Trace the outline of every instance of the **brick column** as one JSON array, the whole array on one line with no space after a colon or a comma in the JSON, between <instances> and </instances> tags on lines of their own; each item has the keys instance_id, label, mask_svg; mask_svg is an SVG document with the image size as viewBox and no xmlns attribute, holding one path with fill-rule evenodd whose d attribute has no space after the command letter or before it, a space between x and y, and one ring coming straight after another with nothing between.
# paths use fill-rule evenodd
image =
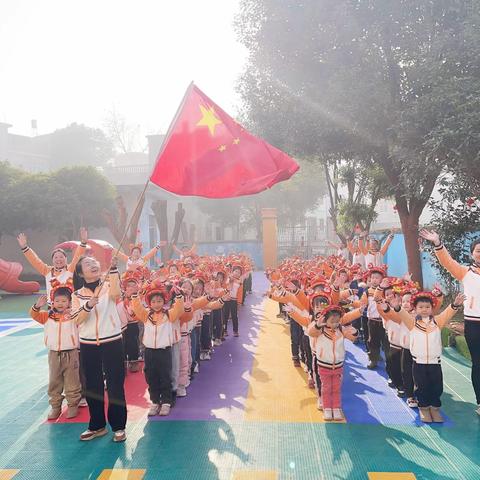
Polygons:
<instances>
[{"instance_id":1,"label":"brick column","mask_svg":"<svg viewBox=\"0 0 480 480\"><path fill-rule=\"evenodd\" d=\"M264 268L276 268L278 262L277 255L277 212L275 208L263 208L261 212L262 216L263 232L263 250Z\"/></svg>"}]
</instances>

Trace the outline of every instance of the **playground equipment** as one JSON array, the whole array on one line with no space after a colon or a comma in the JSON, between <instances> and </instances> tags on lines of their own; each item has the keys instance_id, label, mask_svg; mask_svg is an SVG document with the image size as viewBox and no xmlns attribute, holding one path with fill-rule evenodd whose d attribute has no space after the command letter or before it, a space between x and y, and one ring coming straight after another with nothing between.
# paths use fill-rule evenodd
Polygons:
<instances>
[{"instance_id":1,"label":"playground equipment","mask_svg":"<svg viewBox=\"0 0 480 480\"><path fill-rule=\"evenodd\" d=\"M35 281L29 281L25 282L18 279L23 269L23 267L20 263L7 261L0 258L0 289L10 293L23 294L31 294L39 291L40 287L39 283Z\"/></svg>"},{"instance_id":2,"label":"playground equipment","mask_svg":"<svg viewBox=\"0 0 480 480\"><path fill-rule=\"evenodd\" d=\"M108 242L101 240L92 240L87 241L87 254L93 256L100 262L102 271L106 270L109 268L112 256L113 249L114 247ZM66 250L75 250L80 243L81 242L75 241L66 241L55 246L55 248L60 248Z\"/></svg>"}]
</instances>

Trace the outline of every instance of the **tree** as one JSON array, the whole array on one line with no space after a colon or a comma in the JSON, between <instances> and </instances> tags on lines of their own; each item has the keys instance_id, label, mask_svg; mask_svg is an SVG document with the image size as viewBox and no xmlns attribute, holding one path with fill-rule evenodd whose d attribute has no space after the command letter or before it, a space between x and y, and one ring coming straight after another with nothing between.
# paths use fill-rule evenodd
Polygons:
<instances>
[{"instance_id":1,"label":"tree","mask_svg":"<svg viewBox=\"0 0 480 480\"><path fill-rule=\"evenodd\" d=\"M101 213L102 209L110 207L114 197L114 188L109 184L108 180L93 167L78 167L64 168L49 174L33 175L10 166L3 162L0 166L0 183L2 187L0 195L0 235L6 234L15 235L21 231L28 229L41 230L48 230L57 234L60 241L76 238L80 226L93 227L99 227L105 224Z\"/></svg>"},{"instance_id":2,"label":"tree","mask_svg":"<svg viewBox=\"0 0 480 480\"><path fill-rule=\"evenodd\" d=\"M308 0L303 2L266 0L243 0L237 23L238 35L250 52L246 70L239 84L239 90L244 102L244 114L267 127L276 138L290 144L290 150L315 158L340 159L347 162L361 161L374 164L382 169L392 190L405 239L409 269L415 280L422 280L418 241L418 224L420 216L430 197L438 177L446 165L446 158L429 154L424 146L429 134L445 115L442 102L438 102L440 92L447 91L453 95L456 75L462 72L463 65L455 65L462 45L454 42L478 24L479 0L398 0L394 2L382 0L352 0L344 3L333 0ZM470 50L479 52L476 43Z\"/></svg>"},{"instance_id":3,"label":"tree","mask_svg":"<svg viewBox=\"0 0 480 480\"><path fill-rule=\"evenodd\" d=\"M58 168L77 165L82 166L103 166L113 155L113 148L111 142L100 129L88 127L81 124L73 123L64 128L59 129L52 133L51 138L51 156L52 168Z\"/></svg>"},{"instance_id":4,"label":"tree","mask_svg":"<svg viewBox=\"0 0 480 480\"><path fill-rule=\"evenodd\" d=\"M140 140L140 127L128 123L125 117L118 112L115 107L113 107L104 121L104 126L107 137L110 141L115 151L121 153L140 152L145 152L147 148L146 142Z\"/></svg>"},{"instance_id":5,"label":"tree","mask_svg":"<svg viewBox=\"0 0 480 480\"><path fill-rule=\"evenodd\" d=\"M308 211L314 210L318 201L325 193L325 185L323 173L310 162L299 160L300 170L287 181L276 184L270 189L255 195L220 200L202 199L198 201L199 208L213 220L219 223L224 227L233 227L240 233L250 229L255 231L257 239L261 239L262 229L261 208L276 207L279 226L294 226L300 223L304 223L305 215Z\"/></svg>"},{"instance_id":6,"label":"tree","mask_svg":"<svg viewBox=\"0 0 480 480\"><path fill-rule=\"evenodd\" d=\"M76 167L66 167L51 173L48 178L49 187L47 191L49 206L47 210L46 226L52 231L57 231L62 241L75 238L80 227L97 227L104 226L105 222L101 212L106 208L110 208L115 195L115 189L103 175L96 169L90 166L85 167L80 166Z\"/></svg>"},{"instance_id":7,"label":"tree","mask_svg":"<svg viewBox=\"0 0 480 480\"><path fill-rule=\"evenodd\" d=\"M48 198L45 194L48 188L48 177L45 175L32 175L20 169L13 167L7 162L0 162L0 240L2 235L17 233L28 228L39 228L44 225L46 216L46 208L48 205Z\"/></svg>"}]
</instances>

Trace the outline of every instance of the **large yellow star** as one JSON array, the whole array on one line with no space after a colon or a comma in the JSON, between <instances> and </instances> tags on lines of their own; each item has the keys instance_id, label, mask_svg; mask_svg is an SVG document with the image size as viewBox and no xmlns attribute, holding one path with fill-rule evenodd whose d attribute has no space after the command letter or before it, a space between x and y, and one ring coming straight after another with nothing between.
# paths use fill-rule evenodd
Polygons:
<instances>
[{"instance_id":1,"label":"large yellow star","mask_svg":"<svg viewBox=\"0 0 480 480\"><path fill-rule=\"evenodd\" d=\"M215 111L213 107L206 108L202 105L198 105L202 114L202 118L198 121L197 126L207 126L212 137L215 133L215 127L223 122L216 116Z\"/></svg>"}]
</instances>

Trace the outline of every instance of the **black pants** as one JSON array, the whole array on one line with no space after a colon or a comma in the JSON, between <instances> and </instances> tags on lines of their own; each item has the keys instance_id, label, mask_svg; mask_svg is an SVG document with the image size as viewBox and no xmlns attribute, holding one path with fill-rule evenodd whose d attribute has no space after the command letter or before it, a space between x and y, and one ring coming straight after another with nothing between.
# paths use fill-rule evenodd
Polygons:
<instances>
[{"instance_id":1,"label":"black pants","mask_svg":"<svg viewBox=\"0 0 480 480\"><path fill-rule=\"evenodd\" d=\"M138 340L139 334L139 327L138 323L128 323L125 333L125 359L131 361L137 361L139 357L139 344Z\"/></svg>"},{"instance_id":2,"label":"black pants","mask_svg":"<svg viewBox=\"0 0 480 480\"><path fill-rule=\"evenodd\" d=\"M292 360L299 360L300 347L300 343L303 335L303 330L301 326L297 322L290 318L290 326L291 344Z\"/></svg>"},{"instance_id":3,"label":"black pants","mask_svg":"<svg viewBox=\"0 0 480 480\"><path fill-rule=\"evenodd\" d=\"M307 367L308 369L309 374L313 377L313 370L312 353L310 345L309 337L302 332L301 342L302 360Z\"/></svg>"},{"instance_id":4,"label":"black pants","mask_svg":"<svg viewBox=\"0 0 480 480\"><path fill-rule=\"evenodd\" d=\"M403 381L401 368L402 350L401 348L396 348L389 346L388 356L386 360L388 368L387 372L393 383L396 389L403 389Z\"/></svg>"},{"instance_id":5,"label":"black pants","mask_svg":"<svg viewBox=\"0 0 480 480\"><path fill-rule=\"evenodd\" d=\"M441 366L440 364L418 364L414 361L413 366L413 376L416 388L415 392L418 402L419 407L441 407L441 402L440 398L443 392L443 378Z\"/></svg>"},{"instance_id":6,"label":"black pants","mask_svg":"<svg viewBox=\"0 0 480 480\"><path fill-rule=\"evenodd\" d=\"M480 322L465 320L465 338L471 355L472 361L471 379L476 397L476 401L480 406Z\"/></svg>"},{"instance_id":7,"label":"black pants","mask_svg":"<svg viewBox=\"0 0 480 480\"><path fill-rule=\"evenodd\" d=\"M144 372L149 391L151 402L157 404L163 403L172 404L172 383L171 379L172 361L172 356L171 347L161 349L157 349L145 348L145 361Z\"/></svg>"},{"instance_id":8,"label":"black pants","mask_svg":"<svg viewBox=\"0 0 480 480\"><path fill-rule=\"evenodd\" d=\"M414 396L413 366L413 361L410 350L403 348L402 350L401 367L403 386L406 394L408 398L413 398Z\"/></svg>"},{"instance_id":9,"label":"black pants","mask_svg":"<svg viewBox=\"0 0 480 480\"><path fill-rule=\"evenodd\" d=\"M380 349L382 348L387 356L389 346L388 340L386 336L385 330L381 321L373 320L368 320L369 340L369 358L371 362L377 363L380 358Z\"/></svg>"},{"instance_id":10,"label":"black pants","mask_svg":"<svg viewBox=\"0 0 480 480\"><path fill-rule=\"evenodd\" d=\"M250 273L246 280L245 279L244 286L247 294L252 292L252 274Z\"/></svg>"},{"instance_id":11,"label":"black pants","mask_svg":"<svg viewBox=\"0 0 480 480\"><path fill-rule=\"evenodd\" d=\"M212 317L211 313L204 314L201 326L200 341L201 345L201 349L204 353L210 350L212 345Z\"/></svg>"},{"instance_id":12,"label":"black pants","mask_svg":"<svg viewBox=\"0 0 480 480\"><path fill-rule=\"evenodd\" d=\"M362 315L361 319L362 333L363 338L366 350L369 351L369 335L368 322L368 318L366 315Z\"/></svg>"},{"instance_id":13,"label":"black pants","mask_svg":"<svg viewBox=\"0 0 480 480\"><path fill-rule=\"evenodd\" d=\"M237 300L229 300L225 302L223 309L224 317L224 330L227 331L228 321L231 315L233 325L233 329L234 333L238 332L238 321Z\"/></svg>"},{"instance_id":14,"label":"black pants","mask_svg":"<svg viewBox=\"0 0 480 480\"><path fill-rule=\"evenodd\" d=\"M246 279L242 284L242 298L241 302L242 306L244 304L247 292L246 287Z\"/></svg>"},{"instance_id":15,"label":"black pants","mask_svg":"<svg viewBox=\"0 0 480 480\"><path fill-rule=\"evenodd\" d=\"M124 381L125 377L123 343L121 339L105 343L99 345L81 344L80 348L86 383L86 397L90 415L89 430L97 430L103 428L106 424L104 402L105 391L104 384L104 373L106 379L108 399L108 421L113 431L124 430L126 424L127 412L124 388Z\"/></svg>"},{"instance_id":16,"label":"black pants","mask_svg":"<svg viewBox=\"0 0 480 480\"><path fill-rule=\"evenodd\" d=\"M223 309L216 309L218 310L213 310L211 314L212 315L213 323L213 338L216 340L221 339L223 336L223 326L222 313Z\"/></svg>"}]
</instances>

